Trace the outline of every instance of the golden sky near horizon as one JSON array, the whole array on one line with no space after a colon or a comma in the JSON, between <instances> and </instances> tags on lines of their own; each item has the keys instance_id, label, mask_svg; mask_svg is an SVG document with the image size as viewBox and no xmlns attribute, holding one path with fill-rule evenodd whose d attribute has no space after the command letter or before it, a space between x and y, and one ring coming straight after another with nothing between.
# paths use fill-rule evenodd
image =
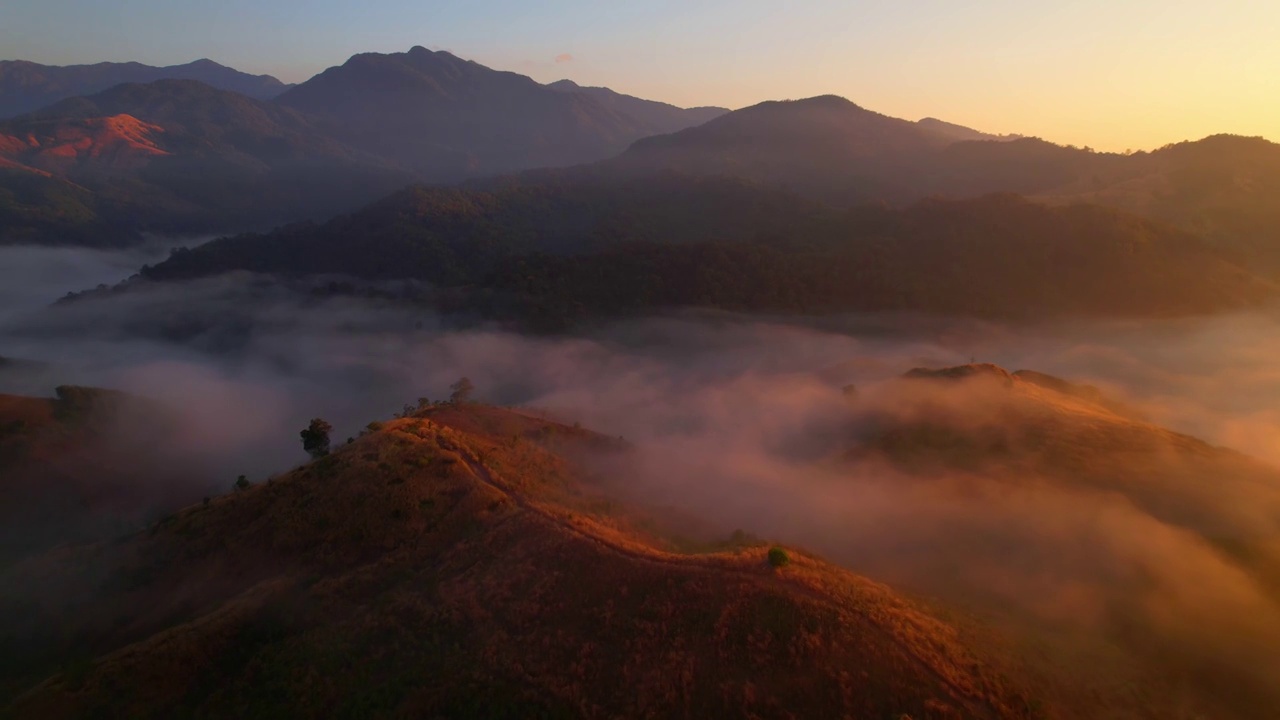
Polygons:
<instances>
[{"instance_id":1,"label":"golden sky near horizon","mask_svg":"<svg viewBox=\"0 0 1280 720\"><path fill-rule=\"evenodd\" d=\"M251 0L228 0L215 4L182 0L134 0L124 5L87 0L45 0L7 6L0 28L0 55L57 64L127 59L166 65L206 56L241 69L297 82L360 51L401 52L416 44L448 51L493 67L524 73L544 82L564 78L678 104L740 107L766 100L838 94L873 110L914 120L930 115L992 132L1036 135L1057 142L1110 150L1145 149L1222 132L1280 138L1280 0L809 0L787 3L763 0L650 0L625 3L594 0L476 0L467 4L419 0L282 0L267 4Z\"/></svg>"}]
</instances>

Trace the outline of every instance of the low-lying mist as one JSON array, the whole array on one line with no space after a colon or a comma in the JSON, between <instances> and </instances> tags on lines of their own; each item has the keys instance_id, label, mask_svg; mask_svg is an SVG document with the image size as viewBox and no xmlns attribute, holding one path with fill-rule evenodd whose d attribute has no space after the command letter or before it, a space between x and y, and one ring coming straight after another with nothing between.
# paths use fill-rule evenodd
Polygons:
<instances>
[{"instance_id":1,"label":"low-lying mist","mask_svg":"<svg viewBox=\"0 0 1280 720\"><path fill-rule=\"evenodd\" d=\"M162 259L165 251L156 242L137 249L122 251L30 246L0 246L0 322L5 322L20 314L45 306L70 292L77 292L103 284L112 285L136 273L141 266Z\"/></svg>"},{"instance_id":2,"label":"low-lying mist","mask_svg":"<svg viewBox=\"0 0 1280 720\"><path fill-rule=\"evenodd\" d=\"M639 455L622 467L604 467L636 500L700 516L719 533L737 528L811 549L867 575L990 614L1019 618L1067 637L1079 632L1103 639L1094 650L1118 665L1117 678L1184 672L1198 678L1187 702L1202 708L1219 691L1240 697L1216 706L1234 712L1272 699L1269 681L1280 673L1280 556L1280 488L1261 464L1248 478L1163 476L1166 466L1109 464L1097 477L1123 477L1123 487L1106 488L1013 465L921 472L851 455L876 419L910 416L941 402L965 422L999 423L1005 415L981 413L991 388L952 383L927 405L896 390L892 380L911 368L981 362L1040 371L1095 386L1152 422L1280 465L1280 322L1266 313L1189 320L1048 325L1015 328L976 322L896 317L828 318L819 323L689 312L599 326L574 337L533 337L493 328L455 329L423 310L376 300L322 297L248 275L167 286L144 286L40 309L23 297L2 317L0 355L44 363L39 372L0 368L0 392L49 393L56 383L118 388L163 402L182 417L178 446L229 486L240 472L257 479L305 460L297 432L316 415L333 422L335 444L425 396L436 400L462 375L471 378L482 401L536 408L631 442ZM1183 514L1126 487L1169 482L1170 493L1213 495ZM841 389L856 385L856 401Z\"/></svg>"}]
</instances>

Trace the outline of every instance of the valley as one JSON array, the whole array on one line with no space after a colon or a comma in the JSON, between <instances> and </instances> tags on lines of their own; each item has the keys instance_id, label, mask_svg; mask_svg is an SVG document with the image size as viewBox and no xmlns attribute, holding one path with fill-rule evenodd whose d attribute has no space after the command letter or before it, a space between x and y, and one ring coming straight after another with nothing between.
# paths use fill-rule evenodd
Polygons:
<instances>
[{"instance_id":1,"label":"valley","mask_svg":"<svg viewBox=\"0 0 1280 720\"><path fill-rule=\"evenodd\" d=\"M892 117L834 93L740 104L660 102L636 69L670 62L645 48L610 87L586 50L535 61L414 44L404 52L312 43L305 77L244 72L206 59L184 64L0 62L0 718L518 718L1269 719L1280 715L1280 373L1280 145L1260 137L1222 133L1121 154L1062 144L1016 129ZM771 75L740 72L714 98ZM942 111L973 105L941 92Z\"/></svg>"}]
</instances>

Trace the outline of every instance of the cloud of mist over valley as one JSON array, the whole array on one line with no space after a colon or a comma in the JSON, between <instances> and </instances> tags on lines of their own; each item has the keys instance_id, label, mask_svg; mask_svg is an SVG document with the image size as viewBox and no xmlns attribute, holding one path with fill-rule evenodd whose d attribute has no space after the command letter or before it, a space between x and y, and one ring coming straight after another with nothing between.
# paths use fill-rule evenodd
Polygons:
<instances>
[{"instance_id":1,"label":"cloud of mist over valley","mask_svg":"<svg viewBox=\"0 0 1280 720\"><path fill-rule=\"evenodd\" d=\"M153 263L163 258L168 250L161 250L158 245L149 245L135 250L121 251L32 246L0 246L0 322L7 321L16 315L43 307L70 292L76 292L103 284L112 285L134 274L144 264Z\"/></svg>"},{"instance_id":2,"label":"cloud of mist over valley","mask_svg":"<svg viewBox=\"0 0 1280 720\"><path fill-rule=\"evenodd\" d=\"M47 363L38 373L0 369L0 392L51 392L53 384L74 383L118 388L160 400L182 417L178 445L231 481L241 471L257 478L303 461L298 432L314 415L334 422L336 443L422 397L439 398L463 374L473 380L482 401L537 408L635 444L637 457L598 467L636 500L705 518L716 533L738 528L812 549L866 574L913 590L1058 628L1126 641L1095 650L1138 674L1166 667L1221 683L1246 704L1267 696L1268 679L1280 676L1280 412L1280 322L1266 314L1175 321L1066 324L1019 329L984 323L858 317L812 323L692 313L607 325L575 337L532 337L496 329L454 329L418 309L387 302L297 294L260 278L239 276L128 291L40 309L34 299L66 292L10 288L0 330L0 355ZM1152 422L1255 456L1263 463L1196 452L1183 464L1177 440L1161 438L1151 453L1081 459L1080 483L1029 462L917 469L856 452L879 424L955 417L957 426L986 428L1018 447L1023 431L989 386L963 382L921 395L905 391L893 379L915 366L954 366L973 360L1091 383ZM94 253L52 283L105 274L117 261ZM20 276L41 277L41 256L26 249L0 250L0 266L27 262ZM1097 425L1099 438L1151 438L1146 425ZM1049 417L1076 422L1070 402ZM1230 478L1199 475L1224 468L1244 468ZM1102 422L1080 409L1081 428ZM849 383L860 389L853 403L840 390Z\"/></svg>"}]
</instances>

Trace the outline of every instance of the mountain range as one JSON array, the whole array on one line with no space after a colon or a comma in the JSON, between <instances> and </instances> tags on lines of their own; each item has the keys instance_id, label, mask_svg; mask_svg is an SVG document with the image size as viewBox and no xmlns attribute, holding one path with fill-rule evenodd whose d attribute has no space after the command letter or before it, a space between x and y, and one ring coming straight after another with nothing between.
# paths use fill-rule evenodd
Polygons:
<instances>
[{"instance_id":1,"label":"mountain range","mask_svg":"<svg viewBox=\"0 0 1280 720\"><path fill-rule=\"evenodd\" d=\"M115 229L106 239L127 231L170 234L202 231L228 223L239 227L269 225L321 213L331 207L370 201L412 180L414 176L316 131L309 119L285 107L188 80L162 80L148 84L122 84L92 96L64 100L42 110L2 123L0 149L8 163L2 169L8 177L43 188L40 198L82 197L91 225ZM61 232L65 215L58 215L51 231ZM9 230L20 240L25 234L21 226ZM41 227L27 227L25 232L40 235ZM20 200L10 206L21 210L25 204Z\"/></svg>"},{"instance_id":2,"label":"mountain range","mask_svg":"<svg viewBox=\"0 0 1280 720\"><path fill-rule=\"evenodd\" d=\"M171 79L119 84L86 96L66 99L0 124L0 241L111 245L138 239L140 233L184 234L242 230L350 210L412 182L450 182L537 167L570 165L608 158L642 136L684 128L724 111L712 108L686 110L598 89L551 88L514 73L496 71L448 54L417 47L404 54L360 54L302 84L260 99L193 80Z\"/></svg>"},{"instance_id":3,"label":"mountain range","mask_svg":"<svg viewBox=\"0 0 1280 720\"><path fill-rule=\"evenodd\" d=\"M707 122L728 113L728 109L716 107L681 108L667 103L646 100L622 94L605 87L586 87L566 79L548 84L547 87L565 93L586 95L605 107L639 121L649 135L667 134Z\"/></svg>"},{"instance_id":4,"label":"mountain range","mask_svg":"<svg viewBox=\"0 0 1280 720\"><path fill-rule=\"evenodd\" d=\"M1280 198L1280 146L1264 139L1222 135L1131 154L1101 153L1053 144L1036 138L1001 138L1001 143L938 121L909 122L874 113L839 97L822 97L799 101L764 103L677 133L645 139L605 165L622 172L679 172L706 175L728 175L782 187L841 207L869 202L909 203L928 196L965 197L997 192L1016 193L1052 203L1090 203L1119 208L1171 224L1207 238L1233 260L1275 276L1280 269L1275 233L1280 224L1276 200Z\"/></svg>"},{"instance_id":5,"label":"mountain range","mask_svg":"<svg viewBox=\"0 0 1280 720\"><path fill-rule=\"evenodd\" d=\"M53 66L18 60L0 61L0 118L12 117L36 110L67 98L94 94L123 83L147 83L165 79L196 80L216 88L235 92L260 100L271 99L291 87L269 75L249 75L204 58L187 64L162 67L156 67L134 62L65 66Z\"/></svg>"},{"instance_id":6,"label":"mountain range","mask_svg":"<svg viewBox=\"0 0 1280 720\"><path fill-rule=\"evenodd\" d=\"M787 299L727 301L720 293L659 293L651 302L699 302L795 309L822 306L835 309L960 307L981 314L1033 314L1039 308L1084 309L1066 297L1094 292L1083 277L1052 297L1013 293L1002 304L969 286L940 281L945 263L930 271L864 241L884 233L864 224L876 217L917 240L919 257L952 257L958 246L939 246L948 235L971 232L927 221L913 227L866 208L880 202L900 211L935 195L965 201L991 194L1017 194L1048 206L1096 205L1124 211L1091 216L1111 226L1101 237L1130 238L1117 246L1190 248L1191 240L1148 242L1176 230L1199 238L1201 258L1138 265L1112 264L1099 245L1029 245L995 239L972 246L986 258L1034 256L1091 268L1128 267L1133 276L1114 276L1115 287L1150 288L1153 295L1099 305L1151 313L1168 299L1184 313L1260 303L1280 274L1280 247L1274 241L1280 185L1280 147L1263 139L1219 136L1130 155L1100 153L1030 138L995 136L932 118L914 122L882 115L835 96L761 104L731 112L713 108L683 109L562 81L548 85L417 46L406 53L360 54L265 102L186 79L121 85L0 123L0 236L11 242L126 244L144 232L170 234L249 230L347 213L384 196L355 215L312 230L293 225L272 236L312 250L290 254L326 271L382 265L362 276L402 275L493 289L500 264L519 258L612 250L616 261L640 244L729 244L733 255L769 246L742 239L824 238L822 257L838 245L850 267L876 267L857 301L816 302L779 289ZM241 240L234 261L223 248L199 256L200 270L285 268L271 240L250 252ZM986 221L1038 237L1053 237L1051 214L1028 224L1021 204L974 204ZM351 238L383 233L397 251L373 250L358 260L322 238L338 231ZM1025 266L1017 259L976 273L1002 290ZM782 285L822 286L793 259L774 270L795 275ZM1167 271L1189 290L1183 303L1158 291ZM646 263L688 263L691 250L666 248ZM419 182L464 184L452 189L394 194L398 188ZM967 210L948 216L962 225L976 221ZM1174 268L1203 267L1202 276ZM927 284L928 294L902 293Z\"/></svg>"},{"instance_id":7,"label":"mountain range","mask_svg":"<svg viewBox=\"0 0 1280 720\"><path fill-rule=\"evenodd\" d=\"M602 159L622 151L632 142L647 135L696 124L708 116L705 110L688 111L606 92L573 91L545 86L517 73L496 71L450 54L415 47L405 53L355 55L342 66L330 68L278 97L278 103L318 117L335 136L384 157L392 158L431 181L446 182L534 168L570 165Z\"/></svg>"}]
</instances>

